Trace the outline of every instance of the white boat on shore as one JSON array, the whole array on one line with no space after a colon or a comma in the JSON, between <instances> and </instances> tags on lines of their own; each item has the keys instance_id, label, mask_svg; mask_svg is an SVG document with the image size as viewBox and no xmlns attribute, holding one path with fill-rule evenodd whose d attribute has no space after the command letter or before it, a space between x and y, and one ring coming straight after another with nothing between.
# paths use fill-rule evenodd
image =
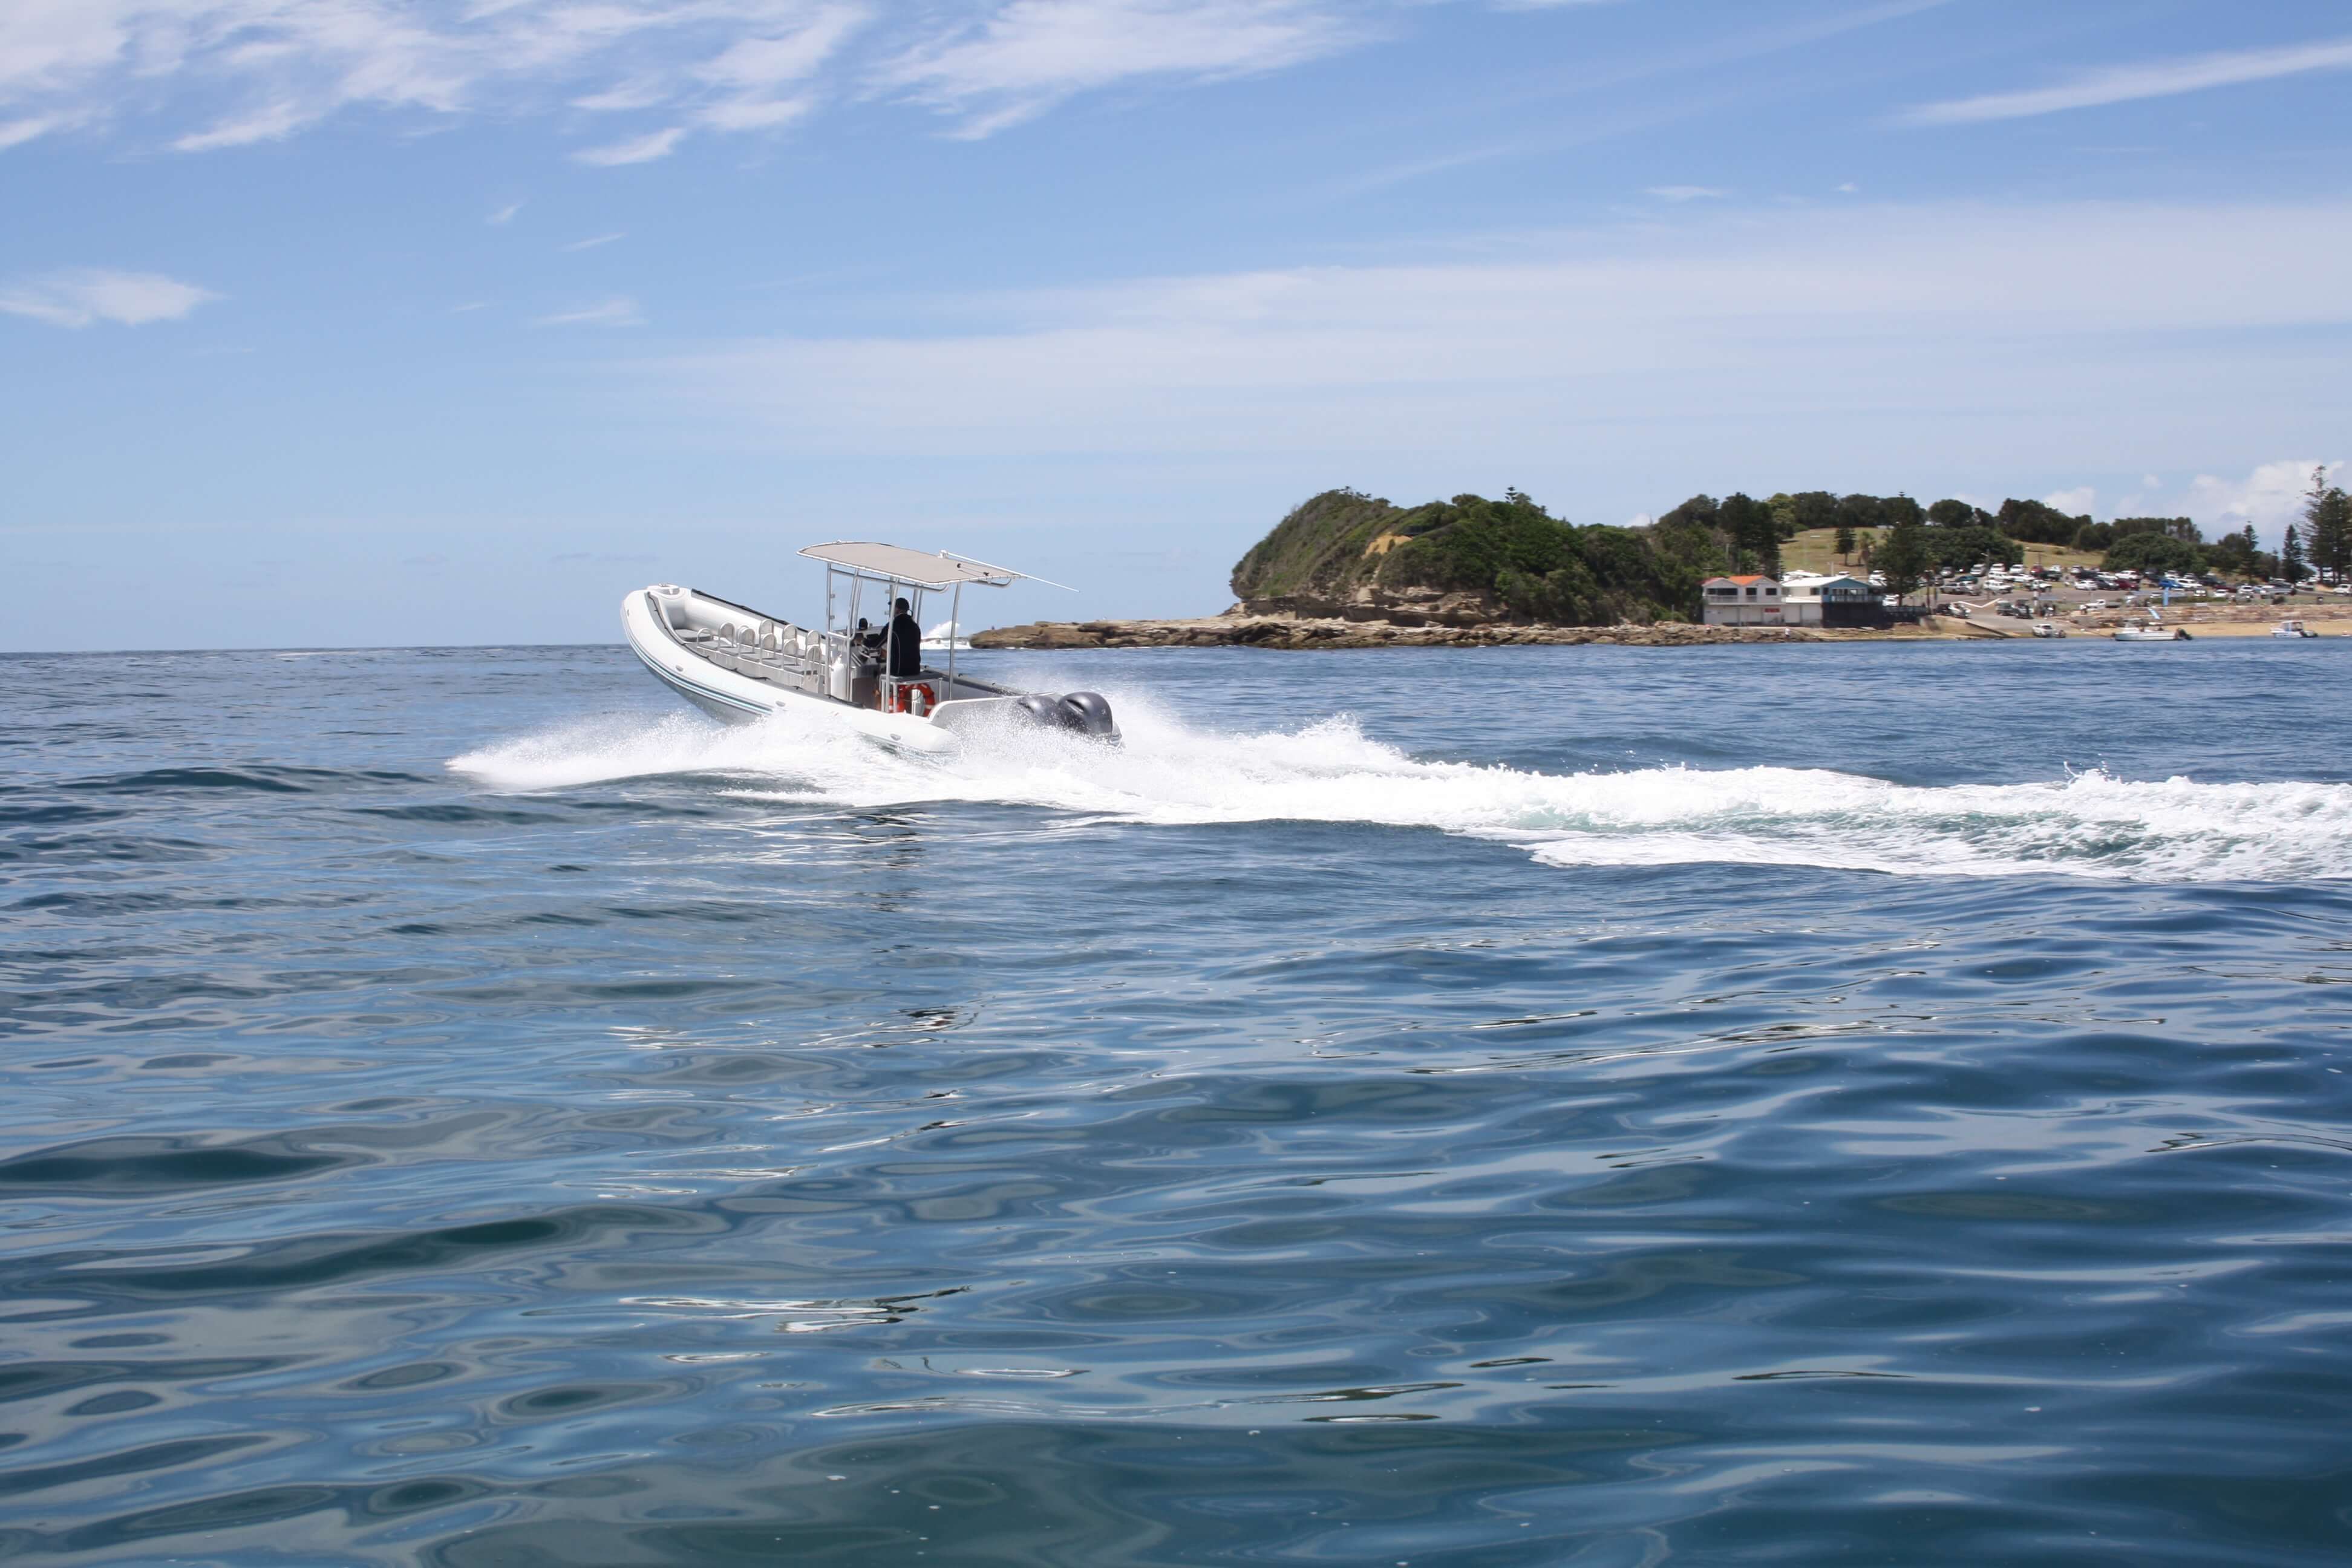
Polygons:
<instances>
[{"instance_id":1,"label":"white boat on shore","mask_svg":"<svg viewBox=\"0 0 2352 1568\"><path fill-rule=\"evenodd\" d=\"M2158 609L2151 605L2147 610L2148 622L2142 626L2127 626L2119 627L2112 633L2113 640L2120 642L2170 642L2192 640L2189 632L2184 628L2166 625Z\"/></svg>"},{"instance_id":2,"label":"white boat on shore","mask_svg":"<svg viewBox=\"0 0 2352 1568\"><path fill-rule=\"evenodd\" d=\"M958 608L964 585L1004 587L1029 575L966 558L876 542L838 542L806 547L800 553L826 564L826 618L819 630L690 588L666 583L634 591L622 601L622 620L630 647L658 680L699 709L729 722L749 722L785 711L832 715L872 738L924 751L950 750L962 734L997 727L1036 727L1114 742L1119 735L1108 700L1094 692L1031 693L999 685L958 670L956 655L970 644L950 637L943 668L926 658L919 618L926 595L946 593Z\"/></svg>"},{"instance_id":3,"label":"white boat on shore","mask_svg":"<svg viewBox=\"0 0 2352 1568\"><path fill-rule=\"evenodd\" d=\"M2274 626L2270 635L2276 638L2315 638L2319 634L2312 630L2300 618L2286 618Z\"/></svg>"}]
</instances>

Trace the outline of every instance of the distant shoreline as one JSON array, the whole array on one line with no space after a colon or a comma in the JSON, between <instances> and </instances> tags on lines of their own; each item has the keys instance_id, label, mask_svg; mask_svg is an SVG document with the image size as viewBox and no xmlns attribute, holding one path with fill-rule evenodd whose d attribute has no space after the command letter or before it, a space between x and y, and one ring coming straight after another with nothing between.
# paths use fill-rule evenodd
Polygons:
<instances>
[{"instance_id":1,"label":"distant shoreline","mask_svg":"<svg viewBox=\"0 0 2352 1568\"><path fill-rule=\"evenodd\" d=\"M974 649L1076 650L1100 648L1240 647L1287 651L1442 647L1612 646L1675 647L1750 644L1938 642L2034 640L2028 621L2007 618L1933 616L1921 624L1884 630L1811 627L1712 626L1674 623L1595 626L1566 626L1495 622L1475 626L1402 626L1373 619L1230 614L1213 617L1033 623L973 634ZM2200 638L2266 637L2282 619L2303 619L2324 638L2352 635L2352 605L2263 607L2216 606L2173 610L2165 619ZM2146 624L2144 616L2110 614L2093 618L2060 617L2067 637L2105 641L2118 624Z\"/></svg>"}]
</instances>

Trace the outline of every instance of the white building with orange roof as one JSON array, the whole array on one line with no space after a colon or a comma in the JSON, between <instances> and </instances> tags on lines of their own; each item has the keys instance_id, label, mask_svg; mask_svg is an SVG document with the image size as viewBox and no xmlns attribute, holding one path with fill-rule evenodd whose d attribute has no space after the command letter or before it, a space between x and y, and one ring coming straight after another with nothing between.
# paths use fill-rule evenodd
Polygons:
<instances>
[{"instance_id":1,"label":"white building with orange roof","mask_svg":"<svg viewBox=\"0 0 2352 1568\"><path fill-rule=\"evenodd\" d=\"M1704 624L1714 626L1781 626L1790 623L1785 616L1781 584L1774 578L1758 574L1742 574L1708 579L1703 585Z\"/></svg>"}]
</instances>

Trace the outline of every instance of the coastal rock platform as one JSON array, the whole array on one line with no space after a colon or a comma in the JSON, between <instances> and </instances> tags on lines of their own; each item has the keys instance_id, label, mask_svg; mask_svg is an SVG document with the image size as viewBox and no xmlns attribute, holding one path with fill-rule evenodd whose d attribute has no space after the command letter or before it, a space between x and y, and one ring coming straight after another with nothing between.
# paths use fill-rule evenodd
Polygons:
<instances>
[{"instance_id":1,"label":"coastal rock platform","mask_svg":"<svg viewBox=\"0 0 2352 1568\"><path fill-rule=\"evenodd\" d=\"M1267 614L1240 606L1213 617L1034 623L976 633L971 640L978 649L1050 649L1243 647L1281 650L1354 649L1385 647L1616 645L1666 647L1803 642L1951 641L2031 638L2029 621L1936 615L1918 623L1887 629L1708 626L1681 623L1574 626L1490 620L1469 624L1408 624L1356 615ZM2200 606L2175 611L2169 623L2185 626L2194 637L2266 637L2283 616L2301 616L2319 637L2352 636L2352 605L2304 607ZM2059 623L2070 636L2104 638L2117 626L2140 623L2145 613L2067 616Z\"/></svg>"},{"instance_id":2,"label":"coastal rock platform","mask_svg":"<svg viewBox=\"0 0 2352 1568\"><path fill-rule=\"evenodd\" d=\"M1496 622L1468 626L1429 624L1412 626L1350 618L1244 614L1202 618L1034 623L974 634L972 644L979 648L1020 649L1244 647L1285 650L1435 647L1570 646L1591 644L1676 647L1953 636L1938 627L1890 633L1799 628L1707 626L1676 623L1583 626Z\"/></svg>"}]
</instances>

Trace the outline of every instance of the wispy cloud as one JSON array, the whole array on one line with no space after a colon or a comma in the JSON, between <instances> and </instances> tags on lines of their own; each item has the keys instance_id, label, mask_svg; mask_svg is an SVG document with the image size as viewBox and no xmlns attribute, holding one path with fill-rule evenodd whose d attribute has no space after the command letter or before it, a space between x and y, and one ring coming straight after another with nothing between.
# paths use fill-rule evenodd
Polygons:
<instances>
[{"instance_id":1,"label":"wispy cloud","mask_svg":"<svg viewBox=\"0 0 2352 1568\"><path fill-rule=\"evenodd\" d=\"M618 231L583 238L562 246L559 248L565 253L580 252L605 246L626 237L626 231Z\"/></svg>"},{"instance_id":2,"label":"wispy cloud","mask_svg":"<svg viewBox=\"0 0 2352 1568\"><path fill-rule=\"evenodd\" d=\"M1364 12L1350 15L1317 0L1011 0L969 28L909 47L873 73L877 87L901 92L960 119L960 135L977 139L1033 118L1077 93L1141 78L1217 79L1270 71L1342 50L1372 36Z\"/></svg>"},{"instance_id":3,"label":"wispy cloud","mask_svg":"<svg viewBox=\"0 0 2352 1568\"><path fill-rule=\"evenodd\" d=\"M1684 184L1649 187L1645 194L1659 199L1675 203L1685 203L1699 200L1724 198L1729 195L1728 191L1720 188Z\"/></svg>"},{"instance_id":4,"label":"wispy cloud","mask_svg":"<svg viewBox=\"0 0 2352 1568\"><path fill-rule=\"evenodd\" d=\"M936 0L891 5L877 0L0 0L0 149L74 126L160 116L175 121L159 139L184 153L204 153L289 138L355 107L441 119L573 111L653 120L578 157L590 163L627 164L668 154L688 132L771 133L842 99L892 100L948 117L957 136L985 137L1085 93L1141 81L1186 86L1288 68L1404 32L1438 0ZM1801 36L1818 36L1948 0L1889 0L1860 15L1806 24ZM1493 9L1548 9L1555 0L1474 0Z\"/></svg>"},{"instance_id":5,"label":"wispy cloud","mask_svg":"<svg viewBox=\"0 0 2352 1568\"><path fill-rule=\"evenodd\" d=\"M626 296L615 296L581 309L536 318L531 324L538 327L579 326L625 327L642 325L644 318L635 300Z\"/></svg>"},{"instance_id":6,"label":"wispy cloud","mask_svg":"<svg viewBox=\"0 0 2352 1568\"><path fill-rule=\"evenodd\" d=\"M2315 71L2352 68L2352 39L2338 39L2271 48L2212 54L2094 69L2045 88L1967 98L1923 106L1904 117L1915 124L1952 124L2017 119L2272 79Z\"/></svg>"},{"instance_id":7,"label":"wispy cloud","mask_svg":"<svg viewBox=\"0 0 2352 1568\"><path fill-rule=\"evenodd\" d=\"M1774 216L1699 206L1673 220L1502 241L1475 263L1319 268L1204 276L969 303L962 329L894 337L760 339L625 369L649 397L697 399L793 450L891 453L1531 449L1575 426L1685 430L1693 417L1749 418L1756 376L1771 377L1778 430L1844 428L1865 415L1908 440L1950 416L1980 418L1984 384L2020 388L2000 414L2044 443L2086 409L2128 406L2147 428L2210 427L2214 388L2276 374L2274 356L2252 354L2242 377L2224 333L2351 320L2336 260L2352 244L2352 202L2314 205L1833 206L1793 226ZM2150 391L2192 357L2213 374L2182 382L2172 405L2152 404ZM2308 393L2301 382L2270 390L2263 418ZM1497 384L1496 363L1522 368Z\"/></svg>"},{"instance_id":8,"label":"wispy cloud","mask_svg":"<svg viewBox=\"0 0 2352 1568\"><path fill-rule=\"evenodd\" d=\"M19 145L57 129L60 123L59 118L52 116L31 116L0 122L0 152Z\"/></svg>"},{"instance_id":9,"label":"wispy cloud","mask_svg":"<svg viewBox=\"0 0 2352 1568\"><path fill-rule=\"evenodd\" d=\"M59 327L82 328L102 321L132 326L181 319L203 303L219 297L208 290L159 274L87 268L57 272L0 287L0 313L17 315Z\"/></svg>"},{"instance_id":10,"label":"wispy cloud","mask_svg":"<svg viewBox=\"0 0 2352 1568\"><path fill-rule=\"evenodd\" d=\"M467 5L390 0L14 0L0 5L0 149L65 127L159 110L183 119L167 142L180 152L205 153L285 138L356 106L440 116L546 110L569 99L592 110L660 110L667 120L738 132L772 128L798 116L774 106L779 88L811 78L869 17L866 4L835 0L493 0Z\"/></svg>"},{"instance_id":11,"label":"wispy cloud","mask_svg":"<svg viewBox=\"0 0 2352 1568\"><path fill-rule=\"evenodd\" d=\"M499 207L489 214L485 220L488 226L504 226L511 222L526 204L519 201Z\"/></svg>"},{"instance_id":12,"label":"wispy cloud","mask_svg":"<svg viewBox=\"0 0 2352 1568\"><path fill-rule=\"evenodd\" d=\"M174 151L194 153L236 147L281 139L318 118L297 103L284 100L269 103L219 122L205 131L185 134L172 142Z\"/></svg>"},{"instance_id":13,"label":"wispy cloud","mask_svg":"<svg viewBox=\"0 0 2352 1568\"><path fill-rule=\"evenodd\" d=\"M673 126L622 142L579 152L572 155L575 161L595 166L620 166L653 162L667 156L686 135L685 128Z\"/></svg>"}]
</instances>

